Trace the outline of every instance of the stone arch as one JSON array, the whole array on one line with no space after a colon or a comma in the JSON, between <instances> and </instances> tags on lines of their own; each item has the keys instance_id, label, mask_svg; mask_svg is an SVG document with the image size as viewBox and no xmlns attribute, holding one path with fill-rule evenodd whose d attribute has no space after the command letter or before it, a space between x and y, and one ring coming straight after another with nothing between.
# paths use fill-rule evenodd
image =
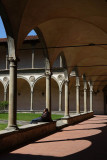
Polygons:
<instances>
[{"instance_id":1,"label":"stone arch","mask_svg":"<svg viewBox=\"0 0 107 160\"><path fill-rule=\"evenodd\" d=\"M80 79L79 74L78 68L76 65L72 70L69 77L69 107L70 111L76 112L76 77L79 77ZM83 107L83 101L82 103L83 99L80 98L82 105L79 105ZM82 109L83 111L83 108Z\"/></svg>"},{"instance_id":2,"label":"stone arch","mask_svg":"<svg viewBox=\"0 0 107 160\"><path fill-rule=\"evenodd\" d=\"M45 75L41 75L43 76L38 77L35 82L34 85L34 101L33 105L34 103L33 108L35 110L43 110L46 106L46 79ZM51 79L51 94L52 100L51 98L52 102L51 100L52 103L51 104L52 110L59 109L59 102L58 104L59 100L59 91L60 87L58 82L55 77L52 76ZM58 97L56 99L55 101L55 97ZM56 103L58 105L53 105ZM57 93L57 96L56 95Z\"/></svg>"},{"instance_id":3,"label":"stone arch","mask_svg":"<svg viewBox=\"0 0 107 160\"><path fill-rule=\"evenodd\" d=\"M51 82L51 110L54 111L59 111L59 86L56 80L54 80L56 79L52 77Z\"/></svg>"},{"instance_id":4,"label":"stone arch","mask_svg":"<svg viewBox=\"0 0 107 160\"><path fill-rule=\"evenodd\" d=\"M20 110L30 110L30 106L31 96L30 98L31 92L31 88L29 83L28 80L27 81L25 77L20 77L22 76L18 77L17 82L17 109Z\"/></svg>"},{"instance_id":5,"label":"stone arch","mask_svg":"<svg viewBox=\"0 0 107 160\"><path fill-rule=\"evenodd\" d=\"M46 107L46 80L45 76L41 76L37 78L34 84L33 91L33 110L39 110L37 111L42 110Z\"/></svg>"},{"instance_id":6,"label":"stone arch","mask_svg":"<svg viewBox=\"0 0 107 160\"><path fill-rule=\"evenodd\" d=\"M58 80L53 76L50 77L55 80L59 88L60 91L60 85Z\"/></svg>"},{"instance_id":7,"label":"stone arch","mask_svg":"<svg viewBox=\"0 0 107 160\"><path fill-rule=\"evenodd\" d=\"M54 63L58 60L57 59L61 57L62 61L62 67L67 69L67 65L65 56L63 51L61 51L58 55L54 62ZM56 64L52 64L54 65Z\"/></svg>"}]
</instances>

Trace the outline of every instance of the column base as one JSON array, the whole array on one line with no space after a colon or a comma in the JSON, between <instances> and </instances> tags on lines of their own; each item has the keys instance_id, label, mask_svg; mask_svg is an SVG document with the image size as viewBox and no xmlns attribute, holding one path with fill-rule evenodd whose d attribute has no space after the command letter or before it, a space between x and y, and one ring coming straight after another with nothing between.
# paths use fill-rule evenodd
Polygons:
<instances>
[{"instance_id":1,"label":"column base","mask_svg":"<svg viewBox=\"0 0 107 160\"><path fill-rule=\"evenodd\" d=\"M8 127L4 130L9 130L7 131L12 130L14 131L15 130L19 130L19 129L17 125L12 125L14 126L6 126Z\"/></svg>"},{"instance_id":2,"label":"column base","mask_svg":"<svg viewBox=\"0 0 107 160\"><path fill-rule=\"evenodd\" d=\"M80 115L80 112L79 112L77 113L76 114L76 115Z\"/></svg>"},{"instance_id":3,"label":"column base","mask_svg":"<svg viewBox=\"0 0 107 160\"><path fill-rule=\"evenodd\" d=\"M64 117L61 117L65 119L66 118L70 118L70 115L64 115Z\"/></svg>"}]
</instances>

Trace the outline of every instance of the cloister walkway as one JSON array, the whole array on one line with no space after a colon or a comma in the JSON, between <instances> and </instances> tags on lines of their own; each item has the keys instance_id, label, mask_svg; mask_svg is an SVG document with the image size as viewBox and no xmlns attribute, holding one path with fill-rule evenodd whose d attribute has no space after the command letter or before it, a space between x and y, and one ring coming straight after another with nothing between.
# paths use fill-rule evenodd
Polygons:
<instances>
[{"instance_id":1,"label":"cloister walkway","mask_svg":"<svg viewBox=\"0 0 107 160\"><path fill-rule=\"evenodd\" d=\"M50 160L59 160L57 159L66 160L107 160L107 116L105 115L97 115L92 118L78 124L66 127L59 131L53 134L32 143L14 151L10 153L0 156L0 160Z\"/></svg>"}]
</instances>

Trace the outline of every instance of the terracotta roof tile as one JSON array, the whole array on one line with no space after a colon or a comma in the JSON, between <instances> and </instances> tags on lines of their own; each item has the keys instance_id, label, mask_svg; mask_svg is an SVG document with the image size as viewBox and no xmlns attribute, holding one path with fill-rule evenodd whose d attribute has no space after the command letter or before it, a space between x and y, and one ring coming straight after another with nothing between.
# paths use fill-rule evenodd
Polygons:
<instances>
[{"instance_id":1,"label":"terracotta roof tile","mask_svg":"<svg viewBox=\"0 0 107 160\"><path fill-rule=\"evenodd\" d=\"M39 39L37 35L35 36L28 36L25 38L25 42L27 40L34 40ZM0 38L0 43L3 42L7 42L7 38Z\"/></svg>"}]
</instances>

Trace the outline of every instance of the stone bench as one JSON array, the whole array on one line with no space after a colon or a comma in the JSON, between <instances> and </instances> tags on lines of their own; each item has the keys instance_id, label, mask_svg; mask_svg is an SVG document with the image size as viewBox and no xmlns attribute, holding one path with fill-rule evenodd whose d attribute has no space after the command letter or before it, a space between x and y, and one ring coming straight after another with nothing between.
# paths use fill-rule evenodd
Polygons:
<instances>
[{"instance_id":1,"label":"stone bench","mask_svg":"<svg viewBox=\"0 0 107 160\"><path fill-rule=\"evenodd\" d=\"M63 123L70 125L73 124L78 123L82 121L86 120L93 117L93 112L89 112L87 113L83 113L76 115L71 116L73 117L66 118L62 117L64 118L61 118Z\"/></svg>"}]
</instances>

